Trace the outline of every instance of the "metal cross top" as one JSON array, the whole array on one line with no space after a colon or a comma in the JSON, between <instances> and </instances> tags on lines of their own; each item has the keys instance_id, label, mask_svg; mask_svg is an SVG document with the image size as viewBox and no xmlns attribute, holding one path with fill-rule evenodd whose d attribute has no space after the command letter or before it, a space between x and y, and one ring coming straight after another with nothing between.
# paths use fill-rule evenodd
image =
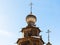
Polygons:
<instances>
[{"instance_id":1,"label":"metal cross top","mask_svg":"<svg viewBox=\"0 0 60 45\"><path fill-rule=\"evenodd\" d=\"M49 33L52 31L49 30L45 33L48 33L48 43L50 41L49 38L50 38Z\"/></svg>"},{"instance_id":2,"label":"metal cross top","mask_svg":"<svg viewBox=\"0 0 60 45\"><path fill-rule=\"evenodd\" d=\"M32 5L32 0L29 1L31 1L30 6L31 6L30 8L30 12L32 15L32 9L33 3Z\"/></svg>"},{"instance_id":3,"label":"metal cross top","mask_svg":"<svg viewBox=\"0 0 60 45\"><path fill-rule=\"evenodd\" d=\"M31 6L30 10L31 12L30 13L32 14L32 5L33 5L31 1L30 6Z\"/></svg>"}]
</instances>

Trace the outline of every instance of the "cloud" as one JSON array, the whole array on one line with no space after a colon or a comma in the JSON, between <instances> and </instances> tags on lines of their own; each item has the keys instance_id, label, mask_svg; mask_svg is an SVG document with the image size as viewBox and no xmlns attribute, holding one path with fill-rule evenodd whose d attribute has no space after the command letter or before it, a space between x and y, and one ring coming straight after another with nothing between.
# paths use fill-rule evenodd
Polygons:
<instances>
[{"instance_id":1,"label":"cloud","mask_svg":"<svg viewBox=\"0 0 60 45\"><path fill-rule=\"evenodd\" d=\"M0 16L0 36L8 36L9 37L13 35L13 33L7 30L8 26L8 24L7 26L8 22L7 19L8 21L7 16L1 15Z\"/></svg>"},{"instance_id":2,"label":"cloud","mask_svg":"<svg viewBox=\"0 0 60 45\"><path fill-rule=\"evenodd\" d=\"M14 33L4 30L0 30L0 35L5 36L12 36L13 34Z\"/></svg>"}]
</instances>

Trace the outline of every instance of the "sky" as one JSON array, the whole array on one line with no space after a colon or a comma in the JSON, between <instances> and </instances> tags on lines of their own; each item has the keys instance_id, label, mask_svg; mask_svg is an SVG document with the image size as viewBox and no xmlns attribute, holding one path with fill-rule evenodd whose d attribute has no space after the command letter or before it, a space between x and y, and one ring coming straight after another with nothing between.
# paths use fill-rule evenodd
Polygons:
<instances>
[{"instance_id":1,"label":"sky","mask_svg":"<svg viewBox=\"0 0 60 45\"><path fill-rule=\"evenodd\" d=\"M23 27L27 26L26 20L26 16L30 13L30 4L31 0L0 0L0 45L18 45L16 43L18 39L18 38L22 38L23 34L22 36L22 32L19 31L21 31ZM39 34L42 35L43 41L44 39L45 45L46 45L47 41L48 43L47 39L48 41L47 37L47 33L46 33L48 29L51 31L50 36L50 41L52 44L53 45L59 45L60 43L59 44L60 40L60 0L32 0L33 6L33 10L32 11L33 13L37 18L36 26L40 28L38 29L41 29L42 32Z\"/></svg>"}]
</instances>

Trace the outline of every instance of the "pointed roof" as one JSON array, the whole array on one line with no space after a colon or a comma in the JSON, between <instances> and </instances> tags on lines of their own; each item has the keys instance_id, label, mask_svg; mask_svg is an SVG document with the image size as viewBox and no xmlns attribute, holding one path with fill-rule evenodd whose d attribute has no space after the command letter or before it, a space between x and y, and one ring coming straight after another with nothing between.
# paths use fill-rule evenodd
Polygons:
<instances>
[{"instance_id":1,"label":"pointed roof","mask_svg":"<svg viewBox=\"0 0 60 45\"><path fill-rule=\"evenodd\" d=\"M46 45L52 45L49 41Z\"/></svg>"}]
</instances>

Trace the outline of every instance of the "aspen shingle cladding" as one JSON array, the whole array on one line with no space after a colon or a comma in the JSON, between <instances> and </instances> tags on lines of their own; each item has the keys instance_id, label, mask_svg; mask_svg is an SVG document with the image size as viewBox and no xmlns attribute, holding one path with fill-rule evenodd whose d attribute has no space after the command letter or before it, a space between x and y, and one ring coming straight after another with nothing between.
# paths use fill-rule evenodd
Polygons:
<instances>
[{"instance_id":1,"label":"aspen shingle cladding","mask_svg":"<svg viewBox=\"0 0 60 45\"><path fill-rule=\"evenodd\" d=\"M34 41L38 42L42 42L44 45L44 41L42 39L38 38L30 37L26 37L28 38L19 38L17 42L18 43L27 42L25 41L29 41L36 42Z\"/></svg>"},{"instance_id":2,"label":"aspen shingle cladding","mask_svg":"<svg viewBox=\"0 0 60 45\"><path fill-rule=\"evenodd\" d=\"M24 32L24 30L38 30L40 32L42 31L37 27L24 27L26 28L22 28L21 32Z\"/></svg>"}]
</instances>

